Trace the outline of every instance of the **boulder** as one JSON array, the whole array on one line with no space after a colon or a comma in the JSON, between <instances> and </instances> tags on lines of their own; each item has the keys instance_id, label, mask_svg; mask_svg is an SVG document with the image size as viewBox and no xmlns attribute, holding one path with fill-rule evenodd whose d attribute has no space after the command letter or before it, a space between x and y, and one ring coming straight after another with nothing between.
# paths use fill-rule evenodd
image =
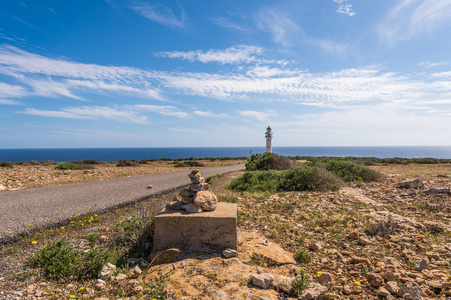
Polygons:
<instances>
[{"instance_id":1,"label":"boulder","mask_svg":"<svg viewBox=\"0 0 451 300\"><path fill-rule=\"evenodd\" d=\"M423 192L426 194L450 194L450 189L448 188L439 188L433 187L426 190Z\"/></svg>"},{"instance_id":2,"label":"boulder","mask_svg":"<svg viewBox=\"0 0 451 300\"><path fill-rule=\"evenodd\" d=\"M218 200L215 194L209 190L205 190L201 191L198 191L194 197L193 201L193 205L194 204L200 207L205 211L211 211L216 209L217 204Z\"/></svg>"},{"instance_id":3,"label":"boulder","mask_svg":"<svg viewBox=\"0 0 451 300\"><path fill-rule=\"evenodd\" d=\"M411 188L416 189L421 188L424 186L423 182L419 179L408 179L398 183L398 187L401 188Z\"/></svg>"},{"instance_id":4,"label":"boulder","mask_svg":"<svg viewBox=\"0 0 451 300\"><path fill-rule=\"evenodd\" d=\"M365 274L365 277L369 284L375 287L383 286L384 284L384 279L381 277L382 276L376 273L370 272Z\"/></svg>"},{"instance_id":5,"label":"boulder","mask_svg":"<svg viewBox=\"0 0 451 300\"><path fill-rule=\"evenodd\" d=\"M282 291L288 294L291 294L293 291L292 284L293 278L279 275L280 276L276 276L275 280L272 283L273 287L277 288L277 289Z\"/></svg>"},{"instance_id":6,"label":"boulder","mask_svg":"<svg viewBox=\"0 0 451 300\"><path fill-rule=\"evenodd\" d=\"M424 291L420 288L418 284L414 282L409 282L409 281L404 284L403 289L404 295L404 299L413 300L423 300L422 295L424 295Z\"/></svg>"},{"instance_id":7,"label":"boulder","mask_svg":"<svg viewBox=\"0 0 451 300\"><path fill-rule=\"evenodd\" d=\"M264 273L262 274L252 274L252 284L261 288L268 289L271 285L275 278L274 277L271 273Z\"/></svg>"},{"instance_id":8,"label":"boulder","mask_svg":"<svg viewBox=\"0 0 451 300\"><path fill-rule=\"evenodd\" d=\"M327 287L323 286L320 284L316 283L312 283L302 294L299 298L299 299L306 300L312 300L318 298L319 296L327 291Z\"/></svg>"},{"instance_id":9,"label":"boulder","mask_svg":"<svg viewBox=\"0 0 451 300\"><path fill-rule=\"evenodd\" d=\"M228 248L224 250L223 251L222 253L225 258L237 257L238 256L238 252L235 250Z\"/></svg>"},{"instance_id":10,"label":"boulder","mask_svg":"<svg viewBox=\"0 0 451 300\"><path fill-rule=\"evenodd\" d=\"M186 210L189 213L199 213L203 211L202 208L192 203L189 203L182 206L182 208Z\"/></svg>"},{"instance_id":11,"label":"boulder","mask_svg":"<svg viewBox=\"0 0 451 300\"><path fill-rule=\"evenodd\" d=\"M182 206L186 204L187 203L185 203L181 201L174 201L166 205L167 210L168 209L175 210L179 210L183 209Z\"/></svg>"},{"instance_id":12,"label":"boulder","mask_svg":"<svg viewBox=\"0 0 451 300\"><path fill-rule=\"evenodd\" d=\"M333 281L333 277L330 273L324 272L317 278L317 280L321 285L328 286L333 284L334 280Z\"/></svg>"}]
</instances>

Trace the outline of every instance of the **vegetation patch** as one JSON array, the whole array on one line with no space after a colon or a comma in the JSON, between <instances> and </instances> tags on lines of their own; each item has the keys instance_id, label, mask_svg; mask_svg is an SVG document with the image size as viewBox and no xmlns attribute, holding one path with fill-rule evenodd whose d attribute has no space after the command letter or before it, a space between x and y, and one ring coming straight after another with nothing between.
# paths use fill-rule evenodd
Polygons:
<instances>
[{"instance_id":1,"label":"vegetation patch","mask_svg":"<svg viewBox=\"0 0 451 300\"><path fill-rule=\"evenodd\" d=\"M294 165L294 161L288 157L280 156L276 154L268 152L263 153L265 154L253 154L250 159L246 164L246 171L269 170L285 170L290 168Z\"/></svg>"},{"instance_id":2,"label":"vegetation patch","mask_svg":"<svg viewBox=\"0 0 451 300\"><path fill-rule=\"evenodd\" d=\"M310 165L317 166L325 169L339 177L343 180L348 182L357 181L369 182L374 181L382 181L386 178L383 174L367 167L350 161L333 159L317 159L307 163Z\"/></svg>"},{"instance_id":3,"label":"vegetation patch","mask_svg":"<svg viewBox=\"0 0 451 300\"><path fill-rule=\"evenodd\" d=\"M118 167L134 167L139 165L139 163L137 161L133 160L121 160L115 165Z\"/></svg>"},{"instance_id":4,"label":"vegetation patch","mask_svg":"<svg viewBox=\"0 0 451 300\"><path fill-rule=\"evenodd\" d=\"M57 164L55 167L56 170L78 170L91 169L94 167L87 165L71 162L64 162Z\"/></svg>"},{"instance_id":5,"label":"vegetation patch","mask_svg":"<svg viewBox=\"0 0 451 300\"><path fill-rule=\"evenodd\" d=\"M179 163L177 163L173 166L176 167L204 167L205 165L205 164L195 161L193 161L189 160L191 161L186 161Z\"/></svg>"}]
</instances>

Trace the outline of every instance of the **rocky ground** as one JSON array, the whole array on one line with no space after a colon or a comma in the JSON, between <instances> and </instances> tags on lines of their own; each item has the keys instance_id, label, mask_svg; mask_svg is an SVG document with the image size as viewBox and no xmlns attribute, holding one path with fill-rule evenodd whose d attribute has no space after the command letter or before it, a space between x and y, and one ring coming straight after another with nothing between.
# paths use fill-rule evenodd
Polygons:
<instances>
[{"instance_id":1,"label":"rocky ground","mask_svg":"<svg viewBox=\"0 0 451 300\"><path fill-rule=\"evenodd\" d=\"M240 172L220 177L213 182L212 188L220 200L238 203L239 246L237 253L230 252L207 255L185 255L176 251L167 252L161 260L167 262L152 266L129 249L125 249L126 265L105 266L98 279L57 282L43 276L39 269L30 268L26 263L40 247L60 237L65 237L74 248L86 251L90 246L86 235L93 234L98 238L97 248L110 243L120 232L118 225L134 216L154 213L174 195L169 195L101 216L74 216L75 224L25 238L20 244L1 249L0 276L0 299L64 299L68 298L101 299L294 299L451 299L451 275L450 271L451 245L450 203L451 165L389 165L372 167L387 175L385 182L369 183L355 183L336 192L238 193L224 188ZM412 184L424 183L420 188L399 188L399 183L409 178L419 179Z\"/></svg>"}]
</instances>

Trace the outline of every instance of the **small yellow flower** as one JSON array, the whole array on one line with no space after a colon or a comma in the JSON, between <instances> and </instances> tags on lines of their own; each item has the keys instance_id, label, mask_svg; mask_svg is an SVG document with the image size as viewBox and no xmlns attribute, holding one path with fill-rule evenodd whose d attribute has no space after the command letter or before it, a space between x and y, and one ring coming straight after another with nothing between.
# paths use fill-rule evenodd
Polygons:
<instances>
[{"instance_id":1,"label":"small yellow flower","mask_svg":"<svg viewBox=\"0 0 451 300\"><path fill-rule=\"evenodd\" d=\"M71 294L69 297L72 298L76 298L76 296Z\"/></svg>"},{"instance_id":2,"label":"small yellow flower","mask_svg":"<svg viewBox=\"0 0 451 300\"><path fill-rule=\"evenodd\" d=\"M358 286L361 286L361 283L358 281L353 282Z\"/></svg>"},{"instance_id":3,"label":"small yellow flower","mask_svg":"<svg viewBox=\"0 0 451 300\"><path fill-rule=\"evenodd\" d=\"M84 224L85 223L81 223L82 227Z\"/></svg>"},{"instance_id":4,"label":"small yellow flower","mask_svg":"<svg viewBox=\"0 0 451 300\"><path fill-rule=\"evenodd\" d=\"M64 229L64 227L61 227L61 229Z\"/></svg>"},{"instance_id":5,"label":"small yellow flower","mask_svg":"<svg viewBox=\"0 0 451 300\"><path fill-rule=\"evenodd\" d=\"M318 247L318 251L322 250L320 249L322 248Z\"/></svg>"},{"instance_id":6,"label":"small yellow flower","mask_svg":"<svg viewBox=\"0 0 451 300\"><path fill-rule=\"evenodd\" d=\"M46 221L50 221L51 219L50 218Z\"/></svg>"},{"instance_id":7,"label":"small yellow flower","mask_svg":"<svg viewBox=\"0 0 451 300\"><path fill-rule=\"evenodd\" d=\"M28 224L32 227L35 225L32 224Z\"/></svg>"},{"instance_id":8,"label":"small yellow flower","mask_svg":"<svg viewBox=\"0 0 451 300\"><path fill-rule=\"evenodd\" d=\"M41 221L38 221L38 223L41 223Z\"/></svg>"},{"instance_id":9,"label":"small yellow flower","mask_svg":"<svg viewBox=\"0 0 451 300\"><path fill-rule=\"evenodd\" d=\"M324 272L319 271L316 273L320 275Z\"/></svg>"},{"instance_id":10,"label":"small yellow flower","mask_svg":"<svg viewBox=\"0 0 451 300\"><path fill-rule=\"evenodd\" d=\"M85 288L83 287L78 288L81 290L82 290Z\"/></svg>"},{"instance_id":11,"label":"small yellow flower","mask_svg":"<svg viewBox=\"0 0 451 300\"><path fill-rule=\"evenodd\" d=\"M36 242L38 241L32 241L31 244L33 244L33 245L38 243Z\"/></svg>"},{"instance_id":12,"label":"small yellow flower","mask_svg":"<svg viewBox=\"0 0 451 300\"><path fill-rule=\"evenodd\" d=\"M89 207L89 209L92 209L92 207Z\"/></svg>"},{"instance_id":13,"label":"small yellow flower","mask_svg":"<svg viewBox=\"0 0 451 300\"><path fill-rule=\"evenodd\" d=\"M55 294L53 293L55 292L51 292L51 295Z\"/></svg>"},{"instance_id":14,"label":"small yellow flower","mask_svg":"<svg viewBox=\"0 0 451 300\"><path fill-rule=\"evenodd\" d=\"M331 235L328 235L328 237L331 237Z\"/></svg>"},{"instance_id":15,"label":"small yellow flower","mask_svg":"<svg viewBox=\"0 0 451 300\"><path fill-rule=\"evenodd\" d=\"M95 214L95 218L96 217L99 215Z\"/></svg>"},{"instance_id":16,"label":"small yellow flower","mask_svg":"<svg viewBox=\"0 0 451 300\"><path fill-rule=\"evenodd\" d=\"M71 225L72 224L75 222L71 221Z\"/></svg>"}]
</instances>

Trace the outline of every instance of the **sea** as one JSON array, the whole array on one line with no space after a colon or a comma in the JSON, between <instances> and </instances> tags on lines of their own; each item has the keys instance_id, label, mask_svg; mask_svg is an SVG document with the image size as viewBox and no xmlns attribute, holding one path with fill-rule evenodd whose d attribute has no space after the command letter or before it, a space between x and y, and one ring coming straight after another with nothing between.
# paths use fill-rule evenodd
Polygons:
<instances>
[{"instance_id":1,"label":"sea","mask_svg":"<svg viewBox=\"0 0 451 300\"><path fill-rule=\"evenodd\" d=\"M103 161L136 160L167 158L173 159L184 158L208 158L231 157L247 157L253 154L265 152L265 147L152 147L150 148L51 148L21 149L0 149L0 161L17 162L33 160L40 161L50 160L55 162L74 161L80 161L85 159L89 159ZM404 158L436 158L451 159L451 146L366 146L364 147L273 147L273 152L277 154L286 156L341 157L353 156L354 157L366 157L389 158L397 157Z\"/></svg>"}]
</instances>

